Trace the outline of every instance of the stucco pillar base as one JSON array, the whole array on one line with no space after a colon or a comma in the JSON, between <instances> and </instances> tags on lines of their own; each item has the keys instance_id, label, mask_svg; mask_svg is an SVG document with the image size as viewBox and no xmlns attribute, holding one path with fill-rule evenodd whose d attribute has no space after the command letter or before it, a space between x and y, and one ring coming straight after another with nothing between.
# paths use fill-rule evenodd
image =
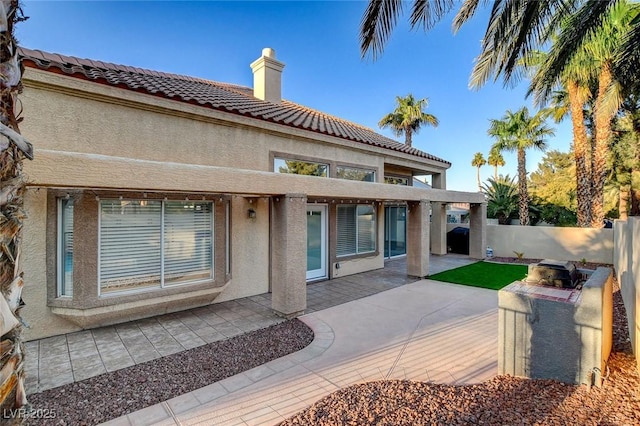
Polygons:
<instances>
[{"instance_id":1,"label":"stucco pillar base","mask_svg":"<svg viewBox=\"0 0 640 426\"><path fill-rule=\"evenodd\" d=\"M486 233L486 203L471 203L470 208L469 244L469 257L476 259L484 259L486 255L487 238Z\"/></svg>"},{"instance_id":2,"label":"stucco pillar base","mask_svg":"<svg viewBox=\"0 0 640 426\"><path fill-rule=\"evenodd\" d=\"M306 245L307 231L306 214L307 198L305 194L287 194L282 196L277 196L273 198L272 222L271 273L272 307L276 314L285 318L292 318L303 313L307 306L306 301Z\"/></svg>"},{"instance_id":3,"label":"stucco pillar base","mask_svg":"<svg viewBox=\"0 0 640 426\"><path fill-rule=\"evenodd\" d=\"M422 200L419 202L408 203L407 216L407 275L423 278L427 276L429 271L429 246L430 240L429 235L430 231L429 208L430 204L428 200Z\"/></svg>"},{"instance_id":4,"label":"stucco pillar base","mask_svg":"<svg viewBox=\"0 0 640 426\"><path fill-rule=\"evenodd\" d=\"M438 202L431 202L431 229L430 233L431 241L431 253L437 255L443 255L447 254L446 229L446 204Z\"/></svg>"}]
</instances>

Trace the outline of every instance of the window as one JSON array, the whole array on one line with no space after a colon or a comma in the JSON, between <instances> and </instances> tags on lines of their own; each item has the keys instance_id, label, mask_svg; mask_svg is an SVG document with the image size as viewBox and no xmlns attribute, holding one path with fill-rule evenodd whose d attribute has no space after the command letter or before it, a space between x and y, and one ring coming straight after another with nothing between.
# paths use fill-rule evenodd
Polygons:
<instances>
[{"instance_id":1,"label":"window","mask_svg":"<svg viewBox=\"0 0 640 426\"><path fill-rule=\"evenodd\" d=\"M375 182L375 172L374 170L343 166L337 166L336 171L337 177L343 179L360 181L371 182Z\"/></svg>"},{"instance_id":2,"label":"window","mask_svg":"<svg viewBox=\"0 0 640 426\"><path fill-rule=\"evenodd\" d=\"M178 284L196 282L213 278L213 204L209 202L142 200L101 200L100 205L100 213L99 282L101 294L163 287Z\"/></svg>"},{"instance_id":3,"label":"window","mask_svg":"<svg viewBox=\"0 0 640 426\"><path fill-rule=\"evenodd\" d=\"M400 185L408 186L409 184L409 178L407 177L386 176L385 176L383 181L387 184Z\"/></svg>"},{"instance_id":4,"label":"window","mask_svg":"<svg viewBox=\"0 0 640 426\"><path fill-rule=\"evenodd\" d=\"M278 173L291 174L295 174L312 176L327 177L329 174L329 165L322 163L296 160L279 158L274 158L274 171Z\"/></svg>"},{"instance_id":5,"label":"window","mask_svg":"<svg viewBox=\"0 0 640 426\"><path fill-rule=\"evenodd\" d=\"M338 257L375 252L376 247L376 217L374 207L370 205L341 205L337 207L337 242L336 253Z\"/></svg>"},{"instance_id":6,"label":"window","mask_svg":"<svg viewBox=\"0 0 640 426\"><path fill-rule=\"evenodd\" d=\"M58 199L58 260L57 297L73 296L73 221L74 205L72 199Z\"/></svg>"}]
</instances>

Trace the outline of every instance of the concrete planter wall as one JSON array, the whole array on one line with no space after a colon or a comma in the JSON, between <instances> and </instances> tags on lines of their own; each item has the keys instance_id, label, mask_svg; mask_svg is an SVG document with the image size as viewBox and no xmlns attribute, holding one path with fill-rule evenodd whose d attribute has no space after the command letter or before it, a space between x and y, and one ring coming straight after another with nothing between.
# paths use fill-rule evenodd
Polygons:
<instances>
[{"instance_id":1,"label":"concrete planter wall","mask_svg":"<svg viewBox=\"0 0 640 426\"><path fill-rule=\"evenodd\" d=\"M499 291L499 338L498 373L541 379L554 379L573 384L584 384L600 386L606 367L606 363L612 347L612 331L613 311L612 294L613 274L610 268L598 268L580 290L535 286L520 282L515 282Z\"/></svg>"}]
</instances>

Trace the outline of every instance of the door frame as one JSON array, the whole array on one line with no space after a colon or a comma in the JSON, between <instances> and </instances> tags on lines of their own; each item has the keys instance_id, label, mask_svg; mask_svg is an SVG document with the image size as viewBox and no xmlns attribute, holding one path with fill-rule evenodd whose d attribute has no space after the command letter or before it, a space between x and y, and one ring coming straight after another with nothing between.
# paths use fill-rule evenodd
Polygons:
<instances>
[{"instance_id":1,"label":"door frame","mask_svg":"<svg viewBox=\"0 0 640 426\"><path fill-rule=\"evenodd\" d=\"M406 256L407 227L407 204L390 204L384 206L384 225L383 234L384 232L383 242L384 246L382 251L384 259L392 259L404 257ZM399 208L405 208L405 233L404 237L405 243L405 253L397 255L392 256L390 247L391 241L389 237L391 223L390 222L390 215L388 214L390 207ZM388 248L388 256L384 255Z\"/></svg>"},{"instance_id":2,"label":"door frame","mask_svg":"<svg viewBox=\"0 0 640 426\"><path fill-rule=\"evenodd\" d=\"M309 282L328 279L329 276L328 271L328 217L329 212L328 208L328 204L315 204L317 203L309 204L308 202L307 207L307 216L310 211L317 211L321 212L321 260L322 268L310 271L306 271L306 281ZM310 272L312 273L310 277Z\"/></svg>"}]
</instances>

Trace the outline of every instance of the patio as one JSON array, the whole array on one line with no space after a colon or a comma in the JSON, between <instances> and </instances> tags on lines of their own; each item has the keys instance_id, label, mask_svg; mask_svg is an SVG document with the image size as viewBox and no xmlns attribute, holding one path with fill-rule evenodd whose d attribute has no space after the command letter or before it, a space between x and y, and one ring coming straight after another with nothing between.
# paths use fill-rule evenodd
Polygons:
<instances>
[{"instance_id":1,"label":"patio","mask_svg":"<svg viewBox=\"0 0 640 426\"><path fill-rule=\"evenodd\" d=\"M26 349L27 394L38 392L126 367L269 326L284 321L271 311L271 293L259 295L146 319L27 342ZM406 275L406 259L387 260L383 269L307 285L307 314L312 313L418 281ZM433 273L475 262L467 256L449 255L445 256L431 256L430 269Z\"/></svg>"}]
</instances>

